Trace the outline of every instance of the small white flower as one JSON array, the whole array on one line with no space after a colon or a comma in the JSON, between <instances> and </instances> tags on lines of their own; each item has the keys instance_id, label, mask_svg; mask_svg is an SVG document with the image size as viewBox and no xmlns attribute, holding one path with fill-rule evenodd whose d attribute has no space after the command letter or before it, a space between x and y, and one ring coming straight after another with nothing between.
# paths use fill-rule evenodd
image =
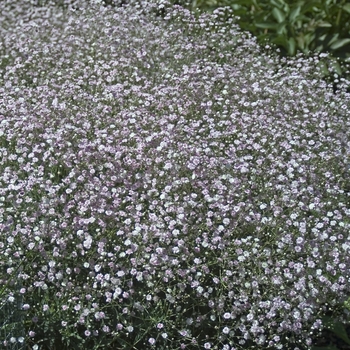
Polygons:
<instances>
[{"instance_id":1,"label":"small white flower","mask_svg":"<svg viewBox=\"0 0 350 350\"><path fill-rule=\"evenodd\" d=\"M231 313L228 313L228 312L224 314L223 317L225 319L230 319L231 317Z\"/></svg>"},{"instance_id":2,"label":"small white flower","mask_svg":"<svg viewBox=\"0 0 350 350\"><path fill-rule=\"evenodd\" d=\"M228 334L230 331L231 330L227 327L224 327L222 331L224 334Z\"/></svg>"},{"instance_id":3,"label":"small white flower","mask_svg":"<svg viewBox=\"0 0 350 350\"><path fill-rule=\"evenodd\" d=\"M90 249L91 247L92 242L92 238L91 236L87 236L83 243L84 248L86 249Z\"/></svg>"}]
</instances>

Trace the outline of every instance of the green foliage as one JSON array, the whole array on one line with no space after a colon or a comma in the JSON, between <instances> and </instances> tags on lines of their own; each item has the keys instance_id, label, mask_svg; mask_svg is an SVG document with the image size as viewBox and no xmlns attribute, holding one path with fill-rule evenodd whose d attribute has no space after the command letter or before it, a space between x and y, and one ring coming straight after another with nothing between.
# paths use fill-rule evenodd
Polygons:
<instances>
[{"instance_id":1,"label":"green foliage","mask_svg":"<svg viewBox=\"0 0 350 350\"><path fill-rule=\"evenodd\" d=\"M202 11L213 12L217 7L229 6L237 18L237 22L242 29L248 31L254 35L260 43L273 43L279 48L282 56L294 56L299 52L306 54L316 51L329 53L334 57L333 62L337 67L338 74L345 75L350 62L350 4L345 0L301 0L297 1L291 0L195 0L188 6L192 10L198 9ZM176 1L182 5L186 6L186 1Z\"/></svg>"},{"instance_id":2,"label":"green foliage","mask_svg":"<svg viewBox=\"0 0 350 350\"><path fill-rule=\"evenodd\" d=\"M297 2L291 0L199 0L194 0L192 4L193 8L199 7L201 9L211 11L220 6L230 6L235 16L240 16L238 22L241 28L249 31L260 40L268 39L282 48L290 55L295 55L298 50L306 54L312 51L333 52L338 56L350 62L350 38L349 34L350 22L350 4L344 0L340 1L332 0L300 0Z\"/></svg>"},{"instance_id":3,"label":"green foliage","mask_svg":"<svg viewBox=\"0 0 350 350\"><path fill-rule=\"evenodd\" d=\"M343 345L345 344L350 345L350 341L345 325L339 321L335 321L332 317L328 316L323 316L322 321L324 325L326 331L329 335L327 338L327 345L323 346L313 346L310 350L339 350L344 349Z\"/></svg>"},{"instance_id":4,"label":"green foliage","mask_svg":"<svg viewBox=\"0 0 350 350\"><path fill-rule=\"evenodd\" d=\"M350 345L350 340L346 332L344 325L340 322L334 322L331 317L323 317L323 321L325 325L326 328L330 330L339 338L343 340L346 344Z\"/></svg>"}]
</instances>

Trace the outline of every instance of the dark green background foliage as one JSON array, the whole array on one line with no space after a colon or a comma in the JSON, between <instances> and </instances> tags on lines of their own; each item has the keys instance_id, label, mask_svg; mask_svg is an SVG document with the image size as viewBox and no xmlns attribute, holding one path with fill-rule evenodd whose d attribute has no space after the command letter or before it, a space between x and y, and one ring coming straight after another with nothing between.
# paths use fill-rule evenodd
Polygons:
<instances>
[{"instance_id":1,"label":"dark green background foliage","mask_svg":"<svg viewBox=\"0 0 350 350\"><path fill-rule=\"evenodd\" d=\"M295 56L299 51L307 55L314 51L321 52L327 52L331 54L331 59L328 67L324 67L323 73L327 80L334 83L334 89L337 82L333 73L349 78L350 56L350 2L346 0L222 0L194 0L190 2L180 0L181 4L193 10L197 8L201 11L207 11L211 12L219 6L229 6L232 10L234 15L239 17L237 22L241 28L250 32L256 37L260 43L274 43L280 50L281 56Z\"/></svg>"},{"instance_id":2,"label":"dark green background foliage","mask_svg":"<svg viewBox=\"0 0 350 350\"><path fill-rule=\"evenodd\" d=\"M241 28L249 31L261 41L267 39L279 46L283 50L285 54L295 55L298 50L306 54L310 51L314 50L323 52L328 51L334 53L334 55L350 62L350 3L345 0L302 0L298 1L292 0L199 0L193 2L191 6L211 11L219 6L228 6L232 8L234 15L239 16L238 22Z\"/></svg>"}]
</instances>

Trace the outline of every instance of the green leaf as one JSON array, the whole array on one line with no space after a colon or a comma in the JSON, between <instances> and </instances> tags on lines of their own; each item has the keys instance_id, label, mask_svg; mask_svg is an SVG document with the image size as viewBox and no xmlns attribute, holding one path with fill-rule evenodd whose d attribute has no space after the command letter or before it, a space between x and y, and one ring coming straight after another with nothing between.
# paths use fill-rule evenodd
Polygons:
<instances>
[{"instance_id":1,"label":"green leaf","mask_svg":"<svg viewBox=\"0 0 350 350\"><path fill-rule=\"evenodd\" d=\"M340 39L334 42L330 47L332 50L337 50L337 49L346 45L349 43L350 43L350 38L346 38L348 39Z\"/></svg>"},{"instance_id":2,"label":"green leaf","mask_svg":"<svg viewBox=\"0 0 350 350\"><path fill-rule=\"evenodd\" d=\"M278 23L280 23L284 21L285 19L285 14L279 9L275 7L272 11L273 16L274 16Z\"/></svg>"},{"instance_id":3,"label":"green leaf","mask_svg":"<svg viewBox=\"0 0 350 350\"><path fill-rule=\"evenodd\" d=\"M306 1L306 2L301 9L301 12L304 14L310 11L313 13L315 13L314 8L320 8L322 5L317 1Z\"/></svg>"},{"instance_id":4,"label":"green leaf","mask_svg":"<svg viewBox=\"0 0 350 350\"><path fill-rule=\"evenodd\" d=\"M301 33L302 34L298 37L297 38L298 46L302 49L304 53L308 53L310 50L310 46L312 42L313 42L315 38L315 34L313 33L309 33L305 34Z\"/></svg>"},{"instance_id":5,"label":"green leaf","mask_svg":"<svg viewBox=\"0 0 350 350\"><path fill-rule=\"evenodd\" d=\"M320 28L318 28L315 33L316 35L315 48L320 46L320 45L326 50L333 50L329 48L331 47L330 46L339 39L338 38L339 34L338 33L334 35L330 34L320 34L324 32L325 31Z\"/></svg>"},{"instance_id":6,"label":"green leaf","mask_svg":"<svg viewBox=\"0 0 350 350\"><path fill-rule=\"evenodd\" d=\"M246 9L247 7L247 9L253 5L255 5L254 2L255 1L247 0L238 0L233 3L236 5L243 5ZM231 2L228 2L227 5L232 6Z\"/></svg>"},{"instance_id":7,"label":"green leaf","mask_svg":"<svg viewBox=\"0 0 350 350\"><path fill-rule=\"evenodd\" d=\"M295 54L296 48L296 42L294 38L292 37L287 41L288 49L288 53L292 56L296 55Z\"/></svg>"},{"instance_id":8,"label":"green leaf","mask_svg":"<svg viewBox=\"0 0 350 350\"><path fill-rule=\"evenodd\" d=\"M350 340L346 332L346 330L343 324L339 322L336 322L331 330L341 339L347 344L350 345Z\"/></svg>"},{"instance_id":9,"label":"green leaf","mask_svg":"<svg viewBox=\"0 0 350 350\"><path fill-rule=\"evenodd\" d=\"M345 3L342 7L342 9L349 13L350 13L350 3L346 4Z\"/></svg>"},{"instance_id":10,"label":"green leaf","mask_svg":"<svg viewBox=\"0 0 350 350\"><path fill-rule=\"evenodd\" d=\"M318 27L332 27L332 24L328 22L324 21L320 21L322 22L318 22Z\"/></svg>"},{"instance_id":11,"label":"green leaf","mask_svg":"<svg viewBox=\"0 0 350 350\"><path fill-rule=\"evenodd\" d=\"M276 29L278 26L278 24L272 23L256 23L255 26L259 28L268 29Z\"/></svg>"},{"instance_id":12,"label":"green leaf","mask_svg":"<svg viewBox=\"0 0 350 350\"><path fill-rule=\"evenodd\" d=\"M334 63L333 61L333 68L340 77L342 74L342 69L339 62L335 61Z\"/></svg>"},{"instance_id":13,"label":"green leaf","mask_svg":"<svg viewBox=\"0 0 350 350\"><path fill-rule=\"evenodd\" d=\"M277 45L283 46L287 51L288 49L288 42L285 36L281 35L278 36L272 40L273 43Z\"/></svg>"},{"instance_id":14,"label":"green leaf","mask_svg":"<svg viewBox=\"0 0 350 350\"><path fill-rule=\"evenodd\" d=\"M301 10L301 6L299 5L298 5L292 9L289 15L289 20L292 24L295 20L299 15Z\"/></svg>"},{"instance_id":15,"label":"green leaf","mask_svg":"<svg viewBox=\"0 0 350 350\"><path fill-rule=\"evenodd\" d=\"M344 307L348 309L349 311L350 309L350 298L348 298L348 300L344 302Z\"/></svg>"},{"instance_id":16,"label":"green leaf","mask_svg":"<svg viewBox=\"0 0 350 350\"><path fill-rule=\"evenodd\" d=\"M276 34L282 35L286 35L287 33L286 27L286 23L280 23L277 28L276 32L278 33Z\"/></svg>"},{"instance_id":17,"label":"green leaf","mask_svg":"<svg viewBox=\"0 0 350 350\"><path fill-rule=\"evenodd\" d=\"M335 323L334 321L331 317L327 316L324 316L322 319L323 323L327 329L331 331L339 338L343 340L346 344L350 345L350 340L342 323L337 321Z\"/></svg>"},{"instance_id":18,"label":"green leaf","mask_svg":"<svg viewBox=\"0 0 350 350\"><path fill-rule=\"evenodd\" d=\"M285 4L283 0L276 0L278 1L274 0L270 0L270 5L272 5L276 7L283 7L284 3Z\"/></svg>"},{"instance_id":19,"label":"green leaf","mask_svg":"<svg viewBox=\"0 0 350 350\"><path fill-rule=\"evenodd\" d=\"M328 45L331 45L337 41L339 34L337 33L335 34L334 34L330 40L329 39Z\"/></svg>"}]
</instances>

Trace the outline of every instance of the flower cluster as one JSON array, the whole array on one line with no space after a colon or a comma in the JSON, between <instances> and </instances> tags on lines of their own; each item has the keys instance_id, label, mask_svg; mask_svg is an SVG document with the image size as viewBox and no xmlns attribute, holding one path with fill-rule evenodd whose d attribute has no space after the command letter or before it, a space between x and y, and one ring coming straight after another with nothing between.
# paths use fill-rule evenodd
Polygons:
<instances>
[{"instance_id":1,"label":"flower cluster","mask_svg":"<svg viewBox=\"0 0 350 350\"><path fill-rule=\"evenodd\" d=\"M215 10L213 14L197 15L165 1L147 2L131 1L129 5L113 8L81 1L78 6L65 8L48 5L39 8L24 0L0 2L0 282L1 318L7 320L0 329L2 347L21 340L36 349L61 348L168 349L284 349L287 343L293 349L304 349L311 345L314 335L322 329L322 315L331 311L340 321L349 316L339 306L349 298L350 239L349 162L350 140L350 97L344 88L336 94L319 77L323 56L280 59L269 46L260 47L248 33L241 32L226 8ZM17 334L8 334L6 328L14 318L7 319L6 311L13 308L23 325Z\"/></svg>"}]
</instances>

